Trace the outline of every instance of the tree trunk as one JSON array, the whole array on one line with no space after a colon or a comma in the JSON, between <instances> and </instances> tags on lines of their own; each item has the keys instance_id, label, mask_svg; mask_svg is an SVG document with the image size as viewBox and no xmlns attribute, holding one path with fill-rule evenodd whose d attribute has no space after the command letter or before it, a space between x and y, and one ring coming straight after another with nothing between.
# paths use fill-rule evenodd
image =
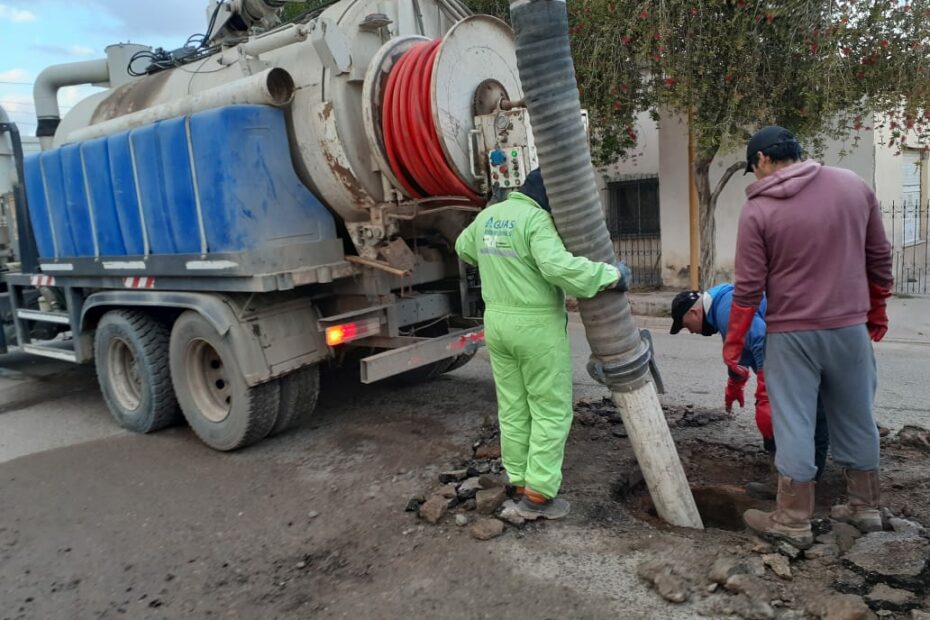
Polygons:
<instances>
[{"instance_id":1,"label":"tree trunk","mask_svg":"<svg viewBox=\"0 0 930 620\"><path fill-rule=\"evenodd\" d=\"M702 290L706 290L716 284L717 273L716 268L716 225L715 214L717 202L723 189L734 174L745 167L745 162L736 162L726 169L714 188L711 189L709 174L710 168L714 155L698 158L695 162L694 178L698 196L700 229L700 252L699 285Z\"/></svg>"},{"instance_id":2,"label":"tree trunk","mask_svg":"<svg viewBox=\"0 0 930 620\"><path fill-rule=\"evenodd\" d=\"M716 276L716 231L715 212L716 204L710 187L709 170L712 159L697 159L695 163L694 177L697 190L699 209L699 231L700 245L699 286L703 291L714 285Z\"/></svg>"}]
</instances>

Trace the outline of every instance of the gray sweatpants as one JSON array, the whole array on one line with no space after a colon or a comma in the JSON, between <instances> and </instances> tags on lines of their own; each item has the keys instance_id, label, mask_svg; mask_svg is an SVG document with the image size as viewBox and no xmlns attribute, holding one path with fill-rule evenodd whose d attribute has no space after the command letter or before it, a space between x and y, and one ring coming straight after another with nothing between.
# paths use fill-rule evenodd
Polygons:
<instances>
[{"instance_id":1,"label":"gray sweatpants","mask_svg":"<svg viewBox=\"0 0 930 620\"><path fill-rule=\"evenodd\" d=\"M830 449L835 463L844 469L877 470L879 465L879 437L872 410L877 381L874 353L865 324L837 329L767 334L765 354L766 383L772 408L773 426L777 448L775 460L776 467L781 474L799 482L813 481L817 472L815 461L815 435L818 395L822 398L830 439Z\"/></svg>"}]
</instances>

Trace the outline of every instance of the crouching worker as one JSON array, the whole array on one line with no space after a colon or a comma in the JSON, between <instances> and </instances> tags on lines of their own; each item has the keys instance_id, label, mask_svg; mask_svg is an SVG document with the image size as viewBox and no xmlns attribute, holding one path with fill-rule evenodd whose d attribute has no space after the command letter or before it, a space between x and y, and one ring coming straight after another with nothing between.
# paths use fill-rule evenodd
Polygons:
<instances>
[{"instance_id":1,"label":"crouching worker","mask_svg":"<svg viewBox=\"0 0 930 620\"><path fill-rule=\"evenodd\" d=\"M591 298L603 289L627 290L630 273L625 264L610 265L571 255L565 248L552 219L541 173L536 169L528 175L523 186L500 202L485 208L457 239L455 250L463 260L479 268L485 309L485 335L496 387L503 464L512 485L522 497L516 508L525 519L558 519L569 514L570 504L557 496L561 485L564 448L572 421L572 360L568 336L564 292L580 298Z\"/></svg>"},{"instance_id":2,"label":"crouching worker","mask_svg":"<svg viewBox=\"0 0 930 620\"><path fill-rule=\"evenodd\" d=\"M772 423L771 409L765 384L764 367L766 330L765 315L767 305L764 296L748 330L738 368L728 369L728 378L725 394L725 409L730 413L735 403L745 407L744 391L750 375L750 369L756 373L755 410L755 421L763 440L764 449L774 458L776 447ZM712 336L719 333L722 339L726 339L734 288L732 284L724 283L704 291L688 291L680 293L673 299L671 310L673 322L670 334L674 335L685 329L694 334ZM829 446L829 439L823 405L818 401L815 441L816 480L820 480L824 470ZM771 483L754 482L747 485L748 494L764 499L775 498L776 485L774 478Z\"/></svg>"}]
</instances>

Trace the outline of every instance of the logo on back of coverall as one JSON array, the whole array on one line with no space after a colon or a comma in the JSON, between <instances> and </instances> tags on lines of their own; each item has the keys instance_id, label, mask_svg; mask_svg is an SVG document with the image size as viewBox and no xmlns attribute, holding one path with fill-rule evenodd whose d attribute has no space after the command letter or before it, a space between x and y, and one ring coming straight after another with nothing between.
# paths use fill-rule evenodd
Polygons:
<instances>
[{"instance_id":1,"label":"logo on back of coverall","mask_svg":"<svg viewBox=\"0 0 930 620\"><path fill-rule=\"evenodd\" d=\"M483 239L485 248L511 247L510 239L516 226L516 220L508 219L496 219L492 216L487 219L485 223Z\"/></svg>"}]
</instances>

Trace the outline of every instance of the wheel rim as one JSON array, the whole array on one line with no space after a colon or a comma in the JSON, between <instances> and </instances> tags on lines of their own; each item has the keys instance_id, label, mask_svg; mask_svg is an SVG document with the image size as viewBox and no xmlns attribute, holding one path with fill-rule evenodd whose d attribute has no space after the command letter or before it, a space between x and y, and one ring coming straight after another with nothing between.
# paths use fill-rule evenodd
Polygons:
<instances>
[{"instance_id":1,"label":"wheel rim","mask_svg":"<svg viewBox=\"0 0 930 620\"><path fill-rule=\"evenodd\" d=\"M110 374L110 383L114 396L121 407L128 411L134 411L140 407L143 389L136 358L132 349L126 341L120 338L115 338L110 341L107 352L108 366Z\"/></svg>"},{"instance_id":2,"label":"wheel rim","mask_svg":"<svg viewBox=\"0 0 930 620\"><path fill-rule=\"evenodd\" d=\"M196 339L188 345L185 357L185 366L192 397L200 413L208 420L215 423L221 422L228 417L232 402L232 394L224 363L217 351L206 340Z\"/></svg>"}]
</instances>

